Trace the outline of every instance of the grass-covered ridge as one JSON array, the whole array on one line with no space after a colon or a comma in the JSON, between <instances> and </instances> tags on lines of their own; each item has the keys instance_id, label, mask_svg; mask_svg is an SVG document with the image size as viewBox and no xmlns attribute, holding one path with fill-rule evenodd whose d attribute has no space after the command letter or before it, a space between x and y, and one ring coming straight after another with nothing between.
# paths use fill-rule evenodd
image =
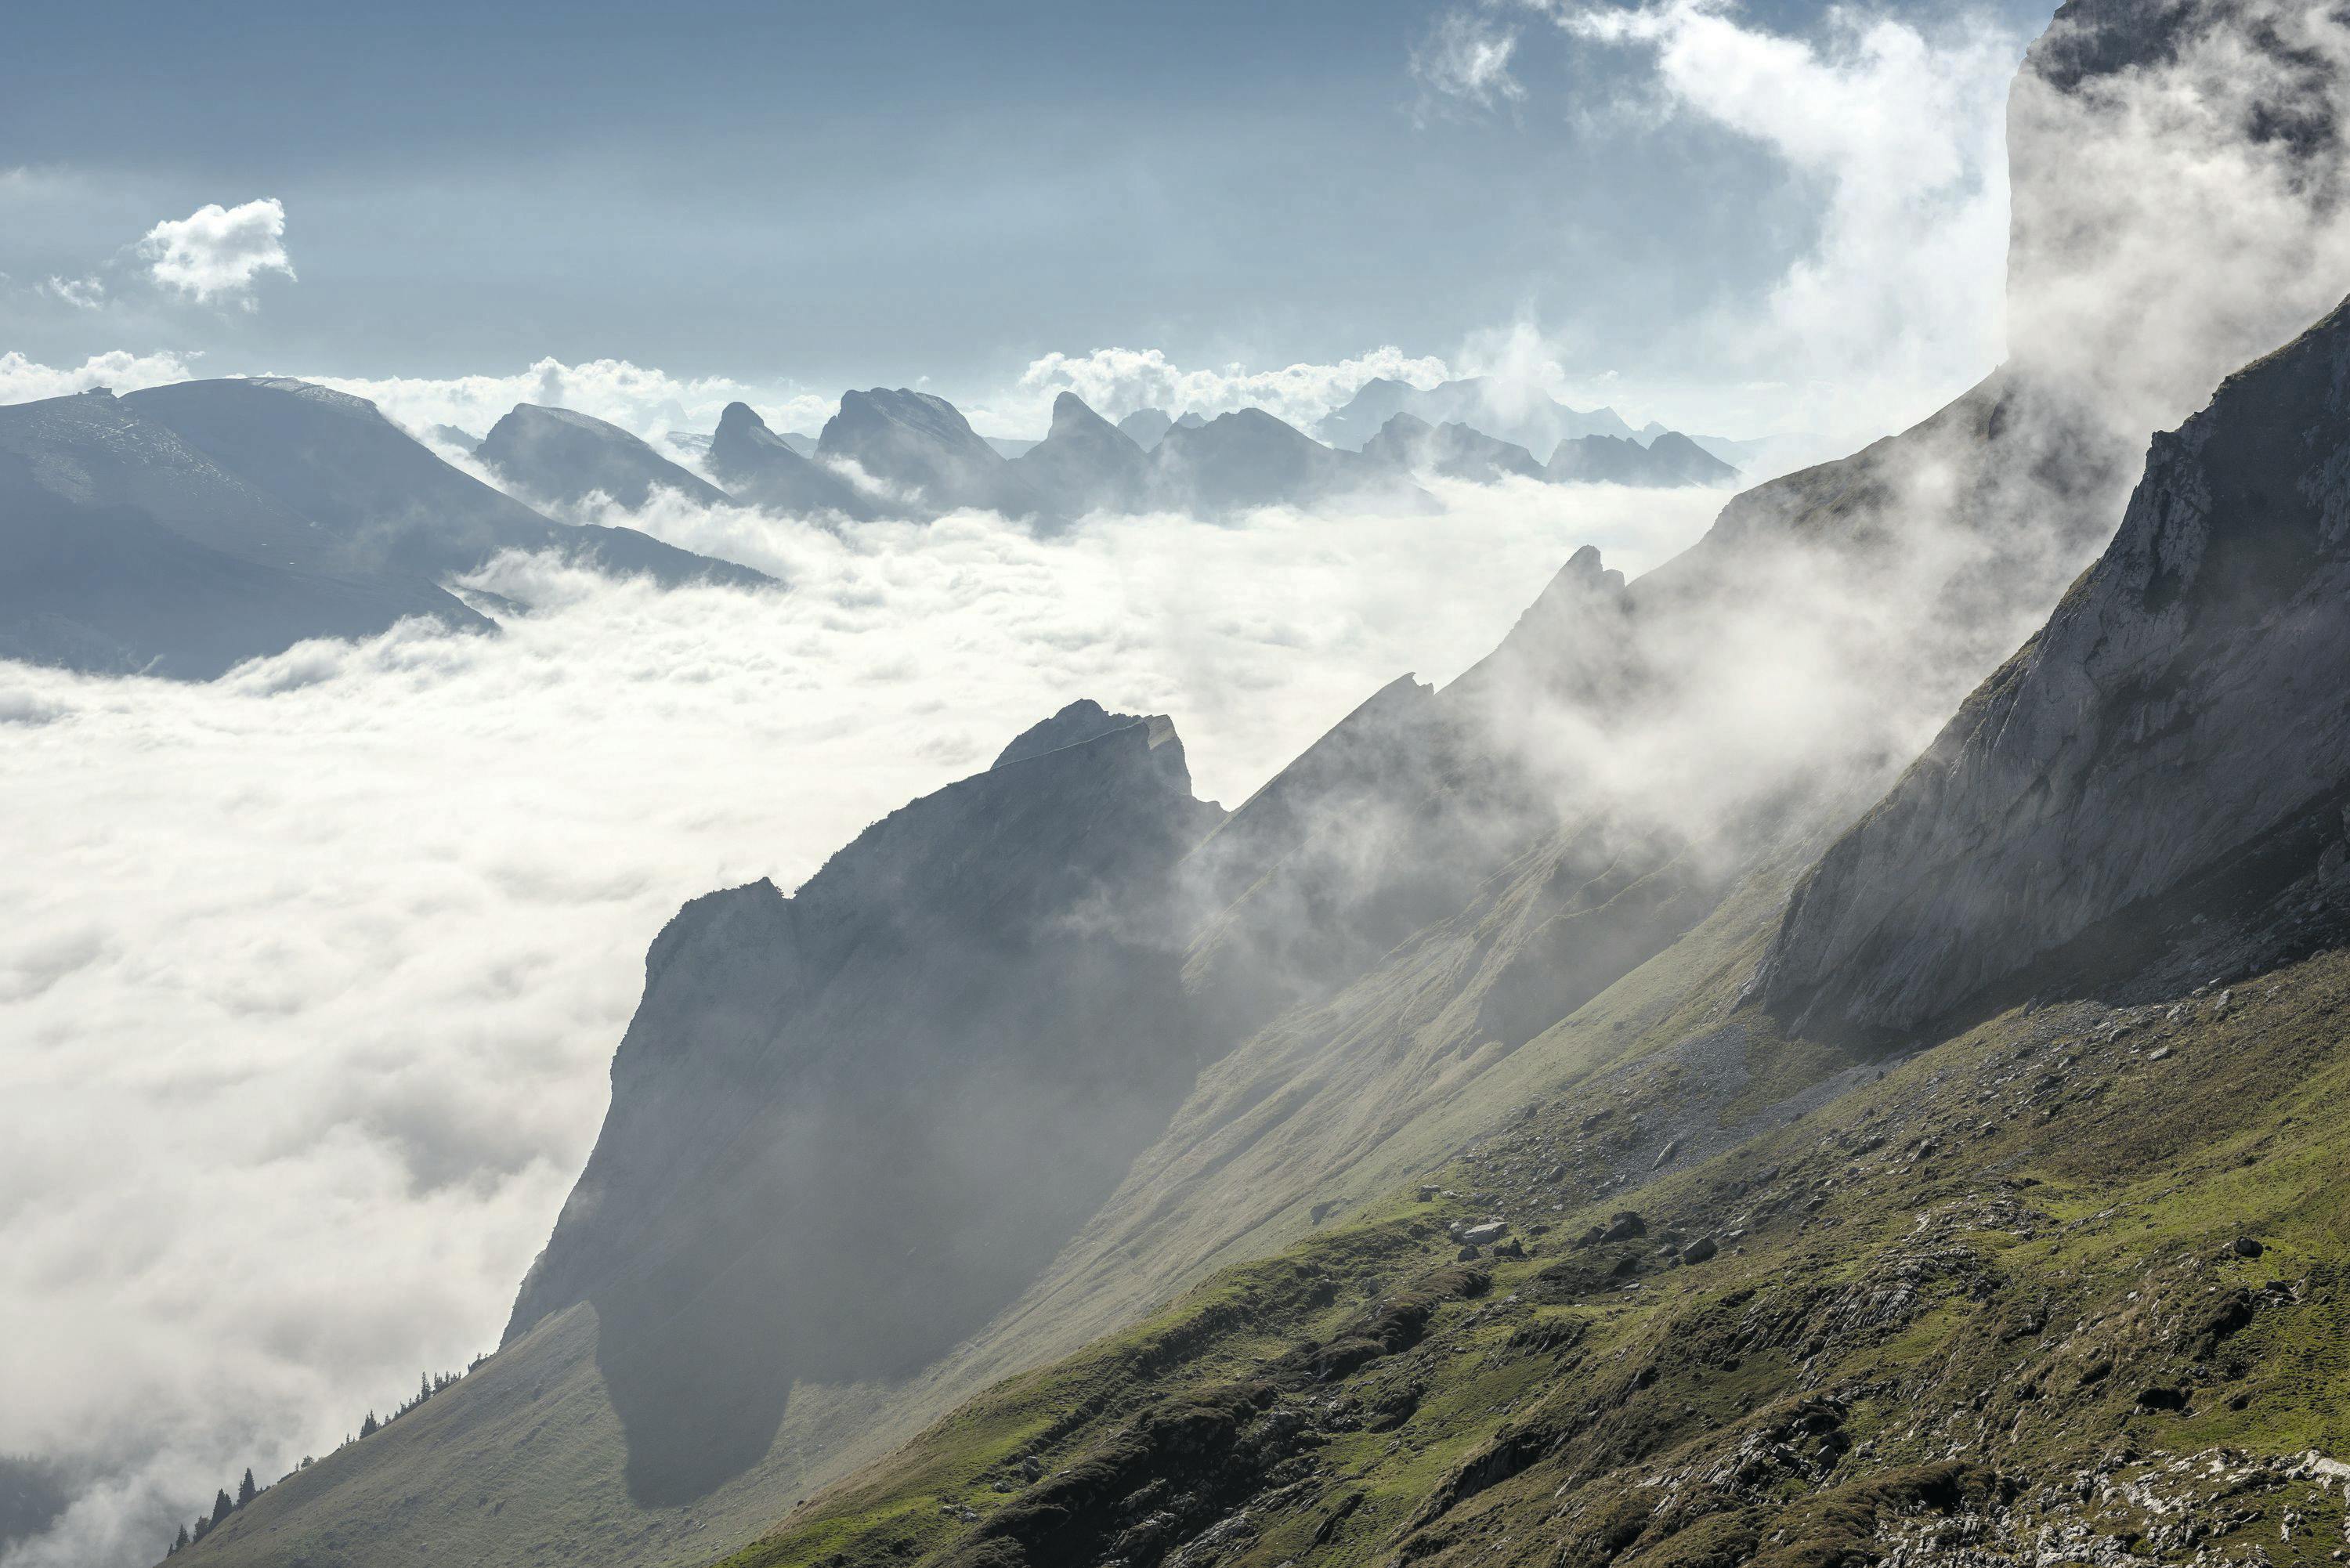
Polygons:
<instances>
[{"instance_id":1,"label":"grass-covered ridge","mask_svg":"<svg viewBox=\"0 0 2350 1568\"><path fill-rule=\"evenodd\" d=\"M2329 1562L2344 1548L2350 1405L2350 955L2334 952L2211 994L2118 1011L2086 1002L2005 1014L1886 1069L1881 1078L1759 1030L1744 1042L1748 1085L1850 1085L1838 1098L1643 1186L1619 1186L1624 1124L1689 1096L1665 1057L1503 1127L1416 1190L1278 1257L1225 1271L1131 1332L987 1392L888 1459L819 1497L730 1563L847 1568L888 1563L1204 1564L1409 1563L1830 1565L1867 1561ZM1464 1262L1449 1227L1498 1213L1515 1241ZM1579 1244L1624 1210L1639 1213L1643 1234Z\"/></svg>"}]
</instances>

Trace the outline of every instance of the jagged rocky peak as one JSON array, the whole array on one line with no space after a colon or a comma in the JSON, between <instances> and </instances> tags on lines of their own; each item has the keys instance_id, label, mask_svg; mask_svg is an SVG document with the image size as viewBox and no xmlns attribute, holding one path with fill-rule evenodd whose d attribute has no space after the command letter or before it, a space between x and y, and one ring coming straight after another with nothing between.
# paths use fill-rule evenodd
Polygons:
<instances>
[{"instance_id":1,"label":"jagged rocky peak","mask_svg":"<svg viewBox=\"0 0 2350 1568\"><path fill-rule=\"evenodd\" d=\"M1022 735L995 766L912 803L870 826L787 898L765 881L694 900L650 950L643 999L614 1060L612 1105L588 1166L516 1300L508 1341L584 1300L597 1311L598 1362L628 1438L630 1490L650 1505L690 1501L765 1454L795 1382L882 1380L912 1371L976 1329L1018 1293L1113 1188L1137 1148L1157 1135L1188 1087L1205 1044L1180 986L1180 933L1172 927L1174 867L1222 815L1196 798L1173 726L1077 702Z\"/></svg>"},{"instance_id":2,"label":"jagged rocky peak","mask_svg":"<svg viewBox=\"0 0 2350 1568\"><path fill-rule=\"evenodd\" d=\"M1166 727L1162 738L1172 738L1172 722L1160 715L1146 719L1133 714L1109 712L1091 699L1081 699L1067 705L1050 718L1020 733L992 763L993 769L1085 742L1109 732L1140 724Z\"/></svg>"},{"instance_id":3,"label":"jagged rocky peak","mask_svg":"<svg viewBox=\"0 0 2350 1568\"><path fill-rule=\"evenodd\" d=\"M1097 413L1075 394L1064 391L1055 400L1048 436L1010 462L1012 472L1034 489L1056 516L1074 517L1096 511L1126 512L1144 504L1149 474L1149 460L1136 441Z\"/></svg>"},{"instance_id":4,"label":"jagged rocky peak","mask_svg":"<svg viewBox=\"0 0 2350 1568\"><path fill-rule=\"evenodd\" d=\"M2116 983L2149 966L2242 967L2306 945L2344 919L2345 804L2350 801L2350 725L2340 699L2350 674L2350 317L2345 306L2285 348L2229 378L2203 411L2154 441L2144 475L2107 551L2065 596L2044 628L1982 685L1891 794L1825 856L1796 893L1756 984L1772 1011L1810 1031L1870 1035L1907 1031L2022 989Z\"/></svg>"}]
</instances>

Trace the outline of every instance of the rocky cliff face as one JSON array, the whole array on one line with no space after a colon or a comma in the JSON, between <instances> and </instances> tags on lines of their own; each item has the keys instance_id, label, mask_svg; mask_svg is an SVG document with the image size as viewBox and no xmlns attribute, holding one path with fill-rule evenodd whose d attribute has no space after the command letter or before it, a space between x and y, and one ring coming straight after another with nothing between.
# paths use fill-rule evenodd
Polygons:
<instances>
[{"instance_id":1,"label":"rocky cliff face","mask_svg":"<svg viewBox=\"0 0 2350 1568\"><path fill-rule=\"evenodd\" d=\"M2144 961L2156 931L2123 932L2133 913L2162 924L2161 896L2202 878L2201 915L2259 920L2282 942L2326 890L2311 879L2326 847L2338 864L2350 784L2350 720L2340 695L2350 677L2350 622L2341 614L2350 566L2350 308L2344 308L2289 347L2238 373L2178 432L2158 437L2116 539L2031 642L1984 684L1887 798L1831 850L1798 892L1759 983L1765 1002L1803 1029L1884 1033L1915 1029L2033 974L2042 961L2103 935L2102 968ZM2273 907L2291 888L2294 910Z\"/></svg>"},{"instance_id":2,"label":"rocky cliff face","mask_svg":"<svg viewBox=\"0 0 2350 1568\"><path fill-rule=\"evenodd\" d=\"M645 997L614 1062L612 1106L592 1157L517 1302L506 1338L584 1299L598 1314L598 1361L628 1437L630 1490L643 1502L700 1496L765 1454L795 1380L851 1382L915 1370L987 1319L1053 1254L1173 1110L1198 1067L1200 1048L1179 985L1180 945L1168 922L1171 869L1220 813L1192 799L1180 744L1166 719L1109 715L1086 703L1017 741L997 765L878 822L788 899L765 882L706 897L684 909L649 951Z\"/></svg>"}]
</instances>

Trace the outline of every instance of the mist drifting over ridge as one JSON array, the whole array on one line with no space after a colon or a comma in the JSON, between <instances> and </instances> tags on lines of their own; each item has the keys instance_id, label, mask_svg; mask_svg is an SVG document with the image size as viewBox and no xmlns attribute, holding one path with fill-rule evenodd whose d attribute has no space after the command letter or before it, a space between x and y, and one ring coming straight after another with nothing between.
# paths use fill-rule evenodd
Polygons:
<instances>
[{"instance_id":1,"label":"mist drifting over ridge","mask_svg":"<svg viewBox=\"0 0 2350 1568\"><path fill-rule=\"evenodd\" d=\"M1049 542L981 511L827 530L672 494L577 514L775 576L780 595L612 582L545 558L505 557L464 586L532 607L486 639L405 628L359 643L307 643L199 689L0 666L0 777L26 847L0 882L0 1079L38 1130L1 1155L0 1189L61 1193L0 1226L19 1365L0 1449L63 1456L79 1493L53 1532L0 1554L8 1568L138 1559L242 1456L270 1476L409 1388L417 1366L462 1366L490 1336L583 1155L648 935L686 898L767 876L789 889L881 812L981 767L1010 736L1077 696L1177 720L1199 794L1233 805L1403 670L1445 686L1520 621L1557 620L1582 686L1504 668L1463 727L1603 847L1667 842L1708 886L1827 826L1864 808L2104 544L2148 432L2181 419L2232 367L2285 339L2340 295L2350 255L2336 186L2300 138L2262 133L2279 98L2319 90L2329 116L2350 60L2340 25L2284 6L2254 6L2288 47L2274 61L2211 43L2086 94L2043 96L2028 75L2005 115L2033 146L2066 146L2095 176L2088 210L2047 199L2078 171L2018 162L2011 364L1877 462L1841 471L1898 534L1854 542L1802 535L1846 500L1794 487L1724 511L1709 561L1742 592L1716 606L1673 559L1721 510L1706 493L1430 483L1440 511L1093 518ZM2007 223L1998 130L1973 113L2014 39L2004 30L1856 29L1783 67L1853 110L1947 67L1936 201L1906 204L1873 148L1804 143L1800 118L1710 96L1705 60L1751 60L1759 36L1702 4L1554 13L1567 36L1656 56L1665 105L1802 153L1841 193L1823 246L1773 299L1774 353L1850 279L1907 267L1872 303L1888 321L1952 282L1949 314L1840 343L1846 367L1893 361L1865 399L1939 402L1999 358L1970 258ZM1065 389L1120 404L1261 402L1302 420L1366 377L1518 362L1555 392L1557 342L1523 322L1444 362L1382 352L1278 373L1188 371L1151 351L1037 358L1015 389L1031 402ZM786 388L550 359L520 377L340 380L411 425L438 415L480 431L525 392L582 405L655 436L747 392L784 428L814 428L827 404ZM122 354L57 370L11 355L14 386L185 379L184 359ZM1630 581L1557 577L1560 562L1588 543Z\"/></svg>"}]
</instances>

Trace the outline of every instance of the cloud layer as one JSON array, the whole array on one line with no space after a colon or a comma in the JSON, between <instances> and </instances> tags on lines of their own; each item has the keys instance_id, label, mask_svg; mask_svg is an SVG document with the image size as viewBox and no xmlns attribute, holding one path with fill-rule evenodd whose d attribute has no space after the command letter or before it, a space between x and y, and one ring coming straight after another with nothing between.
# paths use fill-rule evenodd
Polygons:
<instances>
[{"instance_id":1,"label":"cloud layer","mask_svg":"<svg viewBox=\"0 0 2350 1568\"><path fill-rule=\"evenodd\" d=\"M489 1345L592 1137L647 941L684 898L765 874L792 886L868 820L984 763L1009 735L1077 695L1176 716L1202 792L1233 802L1373 689L1407 669L1446 678L1491 648L1575 545L1589 540L1637 570L1700 531L1718 496L1524 486L1454 493L1445 518L1257 516L1237 528L1159 516L1095 524L1048 545L984 515L830 535L737 511L656 513L644 525L789 574L791 594L650 590L519 561L493 581L543 606L492 639L399 630L364 645L312 644L201 688L0 668L0 790L16 830L0 872L0 1088L13 1110L0 1168L0 1448L65 1459L82 1490L58 1533L4 1558L7 1568L138 1561L248 1462L265 1480L411 1389L419 1369L457 1366Z\"/></svg>"}]
</instances>

